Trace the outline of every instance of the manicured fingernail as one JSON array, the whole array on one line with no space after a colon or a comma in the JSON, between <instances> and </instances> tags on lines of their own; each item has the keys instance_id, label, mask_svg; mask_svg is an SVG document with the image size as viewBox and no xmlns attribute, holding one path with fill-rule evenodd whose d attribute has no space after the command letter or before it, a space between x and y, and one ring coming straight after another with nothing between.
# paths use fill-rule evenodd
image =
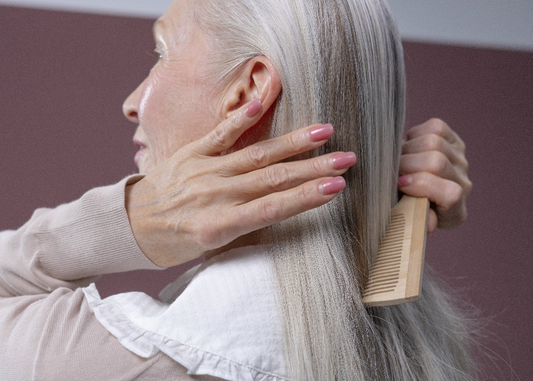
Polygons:
<instances>
[{"instance_id":1,"label":"manicured fingernail","mask_svg":"<svg viewBox=\"0 0 533 381\"><path fill-rule=\"evenodd\" d=\"M331 162L332 162L333 168L338 170L347 168L353 165L357 162L357 159L355 153L351 152L346 152L348 153L344 153L338 154L332 157Z\"/></svg>"},{"instance_id":2,"label":"manicured fingernail","mask_svg":"<svg viewBox=\"0 0 533 381\"><path fill-rule=\"evenodd\" d=\"M413 179L411 175L405 175L398 178L398 188L406 187L412 183Z\"/></svg>"},{"instance_id":3,"label":"manicured fingernail","mask_svg":"<svg viewBox=\"0 0 533 381\"><path fill-rule=\"evenodd\" d=\"M325 125L316 126L309 130L309 135L311 140L315 142L317 142L328 139L333 135L334 130L332 125L330 124L323 124Z\"/></svg>"},{"instance_id":4,"label":"manicured fingernail","mask_svg":"<svg viewBox=\"0 0 533 381\"><path fill-rule=\"evenodd\" d=\"M331 195L339 192L343 190L346 186L346 182L345 182L344 178L339 176L339 177L332 178L324 181L319 185L319 190L321 194L326 195Z\"/></svg>"},{"instance_id":5,"label":"manicured fingernail","mask_svg":"<svg viewBox=\"0 0 533 381\"><path fill-rule=\"evenodd\" d=\"M258 99L256 99L248 106L245 112L246 116L250 117L254 117L255 116L260 112L262 108L262 104L260 100Z\"/></svg>"}]
</instances>

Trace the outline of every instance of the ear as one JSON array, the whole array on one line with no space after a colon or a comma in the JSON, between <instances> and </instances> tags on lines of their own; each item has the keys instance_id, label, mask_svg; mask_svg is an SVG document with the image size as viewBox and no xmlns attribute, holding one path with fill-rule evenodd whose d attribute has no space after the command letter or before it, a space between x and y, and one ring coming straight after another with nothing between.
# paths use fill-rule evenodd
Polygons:
<instances>
[{"instance_id":1,"label":"ear","mask_svg":"<svg viewBox=\"0 0 533 381\"><path fill-rule=\"evenodd\" d=\"M257 56L247 62L236 77L231 82L222 98L222 107L220 111L220 116L224 119L228 118L235 111L248 102L258 99L261 100L265 114L275 102L281 91L281 81L278 73L271 61L266 56Z\"/></svg>"}]
</instances>

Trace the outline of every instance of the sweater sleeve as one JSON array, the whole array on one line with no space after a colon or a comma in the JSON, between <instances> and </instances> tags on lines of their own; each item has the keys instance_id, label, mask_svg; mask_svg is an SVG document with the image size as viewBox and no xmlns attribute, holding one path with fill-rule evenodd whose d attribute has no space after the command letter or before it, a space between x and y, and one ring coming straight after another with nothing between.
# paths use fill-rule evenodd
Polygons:
<instances>
[{"instance_id":1,"label":"sweater sleeve","mask_svg":"<svg viewBox=\"0 0 533 381\"><path fill-rule=\"evenodd\" d=\"M125 186L139 180L141 175L127 177L117 184L93 189L86 193L79 199L70 203L61 205L53 209L38 209L24 226L14 231L5 231L0 233L0 297L5 297L49 293L60 287L72 289L86 286L95 280L99 275L143 269L159 269L140 251L131 230L124 203Z\"/></svg>"},{"instance_id":2,"label":"sweater sleeve","mask_svg":"<svg viewBox=\"0 0 533 381\"><path fill-rule=\"evenodd\" d=\"M0 380L5 381L36 380L49 381L62 381L81 380L90 381L113 380L182 380L210 381L219 379L208 376L191 376L187 374L187 369L161 352L151 358L142 358L124 348L96 319L90 309L81 289L73 290L65 288L57 288L49 294L34 295L6 298L0 298Z\"/></svg>"},{"instance_id":3,"label":"sweater sleeve","mask_svg":"<svg viewBox=\"0 0 533 381\"><path fill-rule=\"evenodd\" d=\"M140 176L132 176L112 186L96 188L83 195L80 199L53 209L38 209L26 224L16 231L0 232L0 380L147 380L216 380L209 376L190 377L185 368L161 352L149 359L139 357L125 348L100 324L91 311L81 287L89 285L98 275L140 269L159 269L144 256L135 241L124 205L124 190L126 185L139 180Z\"/></svg>"}]
</instances>

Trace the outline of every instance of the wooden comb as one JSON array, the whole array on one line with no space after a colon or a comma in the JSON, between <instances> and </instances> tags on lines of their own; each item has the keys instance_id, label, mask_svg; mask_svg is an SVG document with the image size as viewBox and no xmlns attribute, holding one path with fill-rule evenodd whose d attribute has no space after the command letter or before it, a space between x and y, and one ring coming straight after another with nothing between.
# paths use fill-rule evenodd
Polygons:
<instances>
[{"instance_id":1,"label":"wooden comb","mask_svg":"<svg viewBox=\"0 0 533 381\"><path fill-rule=\"evenodd\" d=\"M363 303L367 306L389 306L414 301L420 299L424 259L429 203L427 198L417 198L404 195L398 203L392 210L390 223L383 238L380 243L377 255L370 269L368 282L363 293Z\"/></svg>"}]
</instances>

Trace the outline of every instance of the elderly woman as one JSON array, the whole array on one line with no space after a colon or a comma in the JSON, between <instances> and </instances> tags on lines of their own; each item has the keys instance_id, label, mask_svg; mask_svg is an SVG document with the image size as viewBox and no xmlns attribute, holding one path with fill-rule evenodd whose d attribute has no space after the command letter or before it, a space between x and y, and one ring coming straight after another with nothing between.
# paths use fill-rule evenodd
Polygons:
<instances>
[{"instance_id":1,"label":"elderly woman","mask_svg":"<svg viewBox=\"0 0 533 381\"><path fill-rule=\"evenodd\" d=\"M135 159L141 175L127 178L117 185L91 190L80 199L52 210L38 210L21 229L0 233L0 380L107 380L214 379L376 379L467 379L473 372L467 356L465 327L442 293L428 280L423 301L398 307L365 309L361 301L361 288L395 199L397 175L401 191L430 198L436 205L429 228L457 226L465 216L464 198L470 190L462 141L442 122L434 120L409 130L400 161L399 142L403 121L404 86L401 47L386 5L380 0L176 0L153 28L159 62L124 104L124 115L139 126L134 138L140 148ZM136 269L168 268L206 254L210 259L163 290L161 303L139 292L117 295L101 300L92 281L99 275ZM317 124L296 131L291 128L327 120L334 126ZM360 164L348 172L357 155Z\"/></svg>"}]
</instances>

